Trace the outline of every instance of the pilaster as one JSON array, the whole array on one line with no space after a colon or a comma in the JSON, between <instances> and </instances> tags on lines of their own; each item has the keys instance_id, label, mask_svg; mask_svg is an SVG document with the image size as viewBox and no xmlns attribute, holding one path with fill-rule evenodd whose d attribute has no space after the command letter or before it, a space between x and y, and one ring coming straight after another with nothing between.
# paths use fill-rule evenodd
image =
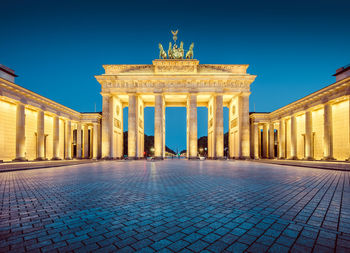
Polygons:
<instances>
[{"instance_id":1,"label":"pilaster","mask_svg":"<svg viewBox=\"0 0 350 253\"><path fill-rule=\"evenodd\" d=\"M89 157L89 133L88 126L89 125L85 124L83 126L83 157L84 159L88 159Z\"/></svg>"},{"instance_id":2,"label":"pilaster","mask_svg":"<svg viewBox=\"0 0 350 253\"><path fill-rule=\"evenodd\" d=\"M249 159L250 157L250 138L249 117L249 97L250 93L243 93L238 97L239 119L239 140L240 138L239 147L239 158L242 159Z\"/></svg>"},{"instance_id":3,"label":"pilaster","mask_svg":"<svg viewBox=\"0 0 350 253\"><path fill-rule=\"evenodd\" d=\"M264 158L268 158L268 125L267 123L263 123L263 135L262 139L263 137L262 144L262 157Z\"/></svg>"},{"instance_id":4,"label":"pilaster","mask_svg":"<svg viewBox=\"0 0 350 253\"><path fill-rule=\"evenodd\" d=\"M60 154L59 135L60 135L59 124L59 118L56 114L53 118L53 155L52 160L59 160L61 159L59 154Z\"/></svg>"},{"instance_id":5,"label":"pilaster","mask_svg":"<svg viewBox=\"0 0 350 253\"><path fill-rule=\"evenodd\" d=\"M66 123L66 142L65 140L66 150L65 159L70 160L72 159L72 149L71 151L72 143L72 135L71 120L67 120Z\"/></svg>"},{"instance_id":6,"label":"pilaster","mask_svg":"<svg viewBox=\"0 0 350 253\"><path fill-rule=\"evenodd\" d=\"M274 123L269 123L269 139L268 143L269 151L269 158L272 159L275 157L274 150Z\"/></svg>"},{"instance_id":7,"label":"pilaster","mask_svg":"<svg viewBox=\"0 0 350 253\"><path fill-rule=\"evenodd\" d=\"M97 123L93 123L93 139L92 143L93 149L92 151L93 153L92 157L95 161L98 157L98 125Z\"/></svg>"},{"instance_id":8,"label":"pilaster","mask_svg":"<svg viewBox=\"0 0 350 253\"><path fill-rule=\"evenodd\" d=\"M188 157L190 159L196 159L197 157L197 149L198 145L197 138L197 94L191 93L188 95L187 110L188 118L187 116L188 124L188 146L189 150Z\"/></svg>"},{"instance_id":9,"label":"pilaster","mask_svg":"<svg viewBox=\"0 0 350 253\"><path fill-rule=\"evenodd\" d=\"M308 109L305 113L305 159L308 160L313 160L313 152L312 147L313 149L312 140L312 112L309 110Z\"/></svg>"},{"instance_id":10,"label":"pilaster","mask_svg":"<svg viewBox=\"0 0 350 253\"><path fill-rule=\"evenodd\" d=\"M13 161L25 161L27 160L25 156L25 108L24 104L20 103L17 104L16 119L16 157Z\"/></svg>"},{"instance_id":11,"label":"pilaster","mask_svg":"<svg viewBox=\"0 0 350 253\"><path fill-rule=\"evenodd\" d=\"M280 119L279 124L279 130L278 134L279 140L279 150L278 148L279 154L279 159L284 159L286 158L285 149L285 121L284 119Z\"/></svg>"},{"instance_id":12,"label":"pilaster","mask_svg":"<svg viewBox=\"0 0 350 253\"><path fill-rule=\"evenodd\" d=\"M332 106L329 102L325 104L324 105L324 139L323 137L324 145L324 155L323 160L334 160L333 153L333 133L332 114Z\"/></svg>"},{"instance_id":13,"label":"pilaster","mask_svg":"<svg viewBox=\"0 0 350 253\"><path fill-rule=\"evenodd\" d=\"M82 158L82 126L80 122L78 122L77 125L77 142L76 146L77 154L77 158L80 159Z\"/></svg>"},{"instance_id":14,"label":"pilaster","mask_svg":"<svg viewBox=\"0 0 350 253\"><path fill-rule=\"evenodd\" d=\"M296 160L297 158L297 127L296 116L293 114L291 117L291 155L290 159Z\"/></svg>"},{"instance_id":15,"label":"pilaster","mask_svg":"<svg viewBox=\"0 0 350 253\"><path fill-rule=\"evenodd\" d=\"M154 133L154 155L156 159L163 159L164 155L163 150L163 146L164 142L163 140L164 132L163 134L164 127L163 122L164 124L163 115L164 110L163 105L164 107L163 95L159 94L155 94L155 104L154 115L155 119L154 128L155 126Z\"/></svg>"},{"instance_id":16,"label":"pilaster","mask_svg":"<svg viewBox=\"0 0 350 253\"><path fill-rule=\"evenodd\" d=\"M254 135L254 157L255 159L259 159L260 158L259 151L259 137L260 131L258 123L254 123L254 133L253 131Z\"/></svg>"},{"instance_id":17,"label":"pilaster","mask_svg":"<svg viewBox=\"0 0 350 253\"><path fill-rule=\"evenodd\" d=\"M103 97L102 102L102 124L101 149L101 154L103 159L107 159L110 158L110 130L111 132L110 125L110 114L109 116L110 104L111 97L112 96L103 94L102 97Z\"/></svg>"},{"instance_id":18,"label":"pilaster","mask_svg":"<svg viewBox=\"0 0 350 253\"><path fill-rule=\"evenodd\" d=\"M45 131L45 126L44 111L40 109L37 113L37 156L36 160L46 160L45 153L45 134L44 129Z\"/></svg>"},{"instance_id":19,"label":"pilaster","mask_svg":"<svg viewBox=\"0 0 350 253\"><path fill-rule=\"evenodd\" d=\"M218 159L222 159L224 156L224 142L223 123L223 95L219 94L221 95L216 95L215 106L216 111L215 124L215 147L216 153L215 157Z\"/></svg>"}]
</instances>

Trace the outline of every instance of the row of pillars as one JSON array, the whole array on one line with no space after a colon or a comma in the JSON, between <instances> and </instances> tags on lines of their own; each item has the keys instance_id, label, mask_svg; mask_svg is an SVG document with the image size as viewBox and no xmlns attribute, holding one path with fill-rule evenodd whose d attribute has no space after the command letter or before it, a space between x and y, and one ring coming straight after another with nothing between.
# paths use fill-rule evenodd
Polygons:
<instances>
[{"instance_id":1,"label":"row of pillars","mask_svg":"<svg viewBox=\"0 0 350 253\"><path fill-rule=\"evenodd\" d=\"M275 154L274 149L274 131L275 127L274 123L262 123L263 127L263 135L262 140L263 152L261 157L259 153L259 138L260 134L259 123L254 123L254 153L255 159L265 158L294 159L298 159L297 154L297 126L296 115L292 115L290 118L290 134L291 138L290 143L290 156L289 158L286 152L287 148L286 147L287 142L286 139L286 119L283 118L279 120L278 135L278 154ZM324 106L323 129L323 160L334 160L333 153L333 130L332 111L332 107L330 103L326 103ZM313 154L312 135L312 111L308 109L305 113L305 155L304 159L309 160L314 160Z\"/></svg>"},{"instance_id":2,"label":"row of pillars","mask_svg":"<svg viewBox=\"0 0 350 253\"><path fill-rule=\"evenodd\" d=\"M65 120L65 133L64 140L65 144L64 157L60 157L60 147L59 143L60 137L60 131L59 116L54 114L53 119L53 153L52 160L57 160L66 159L68 160L72 159L72 123L70 119ZM13 161L26 161L26 140L25 133L26 129L25 104L18 102L16 110L16 157ZM48 160L45 156L45 118L43 109L37 109L37 156L36 160ZM88 125L83 123L83 137L82 134L82 124L77 122L77 158L89 158L88 149ZM93 123L93 158L97 159L98 155L98 123ZM82 143L84 143L84 154L82 154Z\"/></svg>"},{"instance_id":3,"label":"row of pillars","mask_svg":"<svg viewBox=\"0 0 350 253\"><path fill-rule=\"evenodd\" d=\"M113 123L115 115L115 101L112 95L104 94L103 99L102 126L102 157L106 159L115 158L122 158L116 156L117 152L113 152L114 149L122 149L122 142L116 143L114 135L116 130ZM143 117L143 112L139 112L140 108L139 103L141 103L137 94L131 93L128 96L128 159L137 159L143 157L143 153L139 141L144 139L139 137L144 133L139 131L139 124L144 122ZM214 115L209 117L209 109L208 112L208 120L213 120L213 126L208 126L213 133L212 138L213 145L208 143L208 152L209 158L224 158L224 152L223 114L223 94L216 94L212 96L213 102L209 104L213 107ZM249 94L238 96L238 134L239 140L236 140L238 144L238 151L235 156L231 150L230 157L241 158L250 158L250 150L249 145L250 141L249 122ZM154 116L154 155L156 159L162 159L165 155L165 102L163 94L159 93L155 93ZM197 93L189 93L187 97L187 158L194 159L198 157L197 111ZM123 155L123 152L118 153Z\"/></svg>"}]
</instances>

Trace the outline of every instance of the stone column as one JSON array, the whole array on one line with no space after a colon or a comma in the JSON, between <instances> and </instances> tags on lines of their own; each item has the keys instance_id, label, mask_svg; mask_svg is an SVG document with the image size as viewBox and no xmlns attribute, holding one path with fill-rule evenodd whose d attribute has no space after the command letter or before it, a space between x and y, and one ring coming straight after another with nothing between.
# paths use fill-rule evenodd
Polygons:
<instances>
[{"instance_id":1,"label":"stone column","mask_svg":"<svg viewBox=\"0 0 350 253\"><path fill-rule=\"evenodd\" d=\"M134 94L129 94L129 98L128 119L128 158L131 159L137 159L137 132L138 128L137 121L137 96Z\"/></svg>"},{"instance_id":2,"label":"stone column","mask_svg":"<svg viewBox=\"0 0 350 253\"><path fill-rule=\"evenodd\" d=\"M239 144L240 148L239 155L240 159L249 159L250 157L250 138L249 117L249 95L250 94L247 93L243 94L238 97L239 113L239 124L240 128L239 130L240 138L240 142Z\"/></svg>"},{"instance_id":3,"label":"stone column","mask_svg":"<svg viewBox=\"0 0 350 253\"><path fill-rule=\"evenodd\" d=\"M17 104L16 121L16 157L13 161L26 161L25 154L25 108L24 104L20 103Z\"/></svg>"},{"instance_id":4,"label":"stone column","mask_svg":"<svg viewBox=\"0 0 350 253\"><path fill-rule=\"evenodd\" d=\"M332 114L332 106L330 103L326 103L324 106L324 139L323 137L324 143L324 155L323 159L326 160L334 160L333 155L333 133Z\"/></svg>"},{"instance_id":5,"label":"stone column","mask_svg":"<svg viewBox=\"0 0 350 253\"><path fill-rule=\"evenodd\" d=\"M59 124L59 118L56 114L53 118L53 156L52 160L60 160L61 158L59 157L60 151L59 139L60 135Z\"/></svg>"},{"instance_id":6,"label":"stone column","mask_svg":"<svg viewBox=\"0 0 350 253\"><path fill-rule=\"evenodd\" d=\"M163 128L164 130L163 123L163 97L161 94L157 94L156 96L155 94L155 104L154 115L155 119L154 128L155 126L154 133L154 155L156 159L163 159Z\"/></svg>"},{"instance_id":7,"label":"stone column","mask_svg":"<svg viewBox=\"0 0 350 253\"><path fill-rule=\"evenodd\" d=\"M297 159L297 126L296 117L297 116L293 115L291 117L291 155L290 159Z\"/></svg>"},{"instance_id":8,"label":"stone column","mask_svg":"<svg viewBox=\"0 0 350 253\"><path fill-rule=\"evenodd\" d=\"M264 158L268 158L268 130L267 123L264 123L263 126L263 132L262 149L262 157Z\"/></svg>"},{"instance_id":9,"label":"stone column","mask_svg":"<svg viewBox=\"0 0 350 253\"><path fill-rule=\"evenodd\" d=\"M37 113L37 156L36 160L46 160L45 155L45 141L44 124L45 120L44 115L44 111L40 109Z\"/></svg>"},{"instance_id":10,"label":"stone column","mask_svg":"<svg viewBox=\"0 0 350 253\"><path fill-rule=\"evenodd\" d=\"M312 137L312 112L309 110L308 109L305 113L305 159L309 160L313 160L313 155L312 157L313 152Z\"/></svg>"},{"instance_id":11,"label":"stone column","mask_svg":"<svg viewBox=\"0 0 350 253\"><path fill-rule=\"evenodd\" d=\"M65 159L70 160L72 159L72 149L71 151L72 143L72 135L71 120L67 120L66 123L66 144L65 142L66 148L66 154Z\"/></svg>"},{"instance_id":12,"label":"stone column","mask_svg":"<svg viewBox=\"0 0 350 253\"><path fill-rule=\"evenodd\" d=\"M222 95L218 95L216 96L215 105L215 111L216 109L215 118L215 142L216 158L220 159L224 157L224 142L223 123L223 97Z\"/></svg>"},{"instance_id":13,"label":"stone column","mask_svg":"<svg viewBox=\"0 0 350 253\"><path fill-rule=\"evenodd\" d=\"M279 128L279 132L278 137L279 135L279 159L284 159L286 158L285 151L285 123L284 119L280 119Z\"/></svg>"},{"instance_id":14,"label":"stone column","mask_svg":"<svg viewBox=\"0 0 350 253\"><path fill-rule=\"evenodd\" d=\"M80 159L82 158L82 133L81 133L82 131L82 127L80 122L78 122L77 125L77 148L76 146L77 152L77 158Z\"/></svg>"},{"instance_id":15,"label":"stone column","mask_svg":"<svg viewBox=\"0 0 350 253\"><path fill-rule=\"evenodd\" d=\"M110 128L110 115L109 115L111 95L103 95L102 106L102 128L101 147L101 154L103 159L107 159L110 158L110 130L111 132Z\"/></svg>"},{"instance_id":16,"label":"stone column","mask_svg":"<svg viewBox=\"0 0 350 253\"><path fill-rule=\"evenodd\" d=\"M268 143L269 149L269 158L272 159L275 157L274 150L274 125L275 124L271 123L269 125L269 145Z\"/></svg>"},{"instance_id":17,"label":"stone column","mask_svg":"<svg viewBox=\"0 0 350 253\"><path fill-rule=\"evenodd\" d=\"M97 123L93 123L93 151L92 149L93 153L92 159L93 158L95 161L98 157L98 125Z\"/></svg>"},{"instance_id":18,"label":"stone column","mask_svg":"<svg viewBox=\"0 0 350 253\"><path fill-rule=\"evenodd\" d=\"M188 99L187 105L188 123L188 146L189 150L188 157L190 159L196 159L197 157L197 144L198 146L197 137L197 95L195 94L189 94Z\"/></svg>"},{"instance_id":19,"label":"stone column","mask_svg":"<svg viewBox=\"0 0 350 253\"><path fill-rule=\"evenodd\" d=\"M254 123L254 157L255 159L259 159L260 158L259 151L259 137L260 131L258 123Z\"/></svg>"},{"instance_id":20,"label":"stone column","mask_svg":"<svg viewBox=\"0 0 350 253\"><path fill-rule=\"evenodd\" d=\"M83 150L83 158L88 159L89 157L89 142L88 125L86 124L84 124L83 133L83 139L84 137L83 142L84 147Z\"/></svg>"}]
</instances>

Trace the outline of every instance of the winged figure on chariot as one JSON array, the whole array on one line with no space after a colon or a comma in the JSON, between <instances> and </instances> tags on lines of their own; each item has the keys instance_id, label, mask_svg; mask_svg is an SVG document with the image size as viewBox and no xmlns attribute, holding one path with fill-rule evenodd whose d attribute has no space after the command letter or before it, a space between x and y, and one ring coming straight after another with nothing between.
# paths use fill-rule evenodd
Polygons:
<instances>
[{"instance_id":1,"label":"winged figure on chariot","mask_svg":"<svg viewBox=\"0 0 350 253\"><path fill-rule=\"evenodd\" d=\"M185 56L185 54L184 47L183 49L184 44L181 40L179 48L178 45L176 43L178 30L174 31L170 31L173 35L174 44L171 43L173 42L169 42L169 45L168 52L166 53L161 43L159 43L159 47L160 51L159 58L162 59L185 59L183 58L189 59L193 59L193 51L194 43L191 44L188 51L187 52Z\"/></svg>"}]
</instances>

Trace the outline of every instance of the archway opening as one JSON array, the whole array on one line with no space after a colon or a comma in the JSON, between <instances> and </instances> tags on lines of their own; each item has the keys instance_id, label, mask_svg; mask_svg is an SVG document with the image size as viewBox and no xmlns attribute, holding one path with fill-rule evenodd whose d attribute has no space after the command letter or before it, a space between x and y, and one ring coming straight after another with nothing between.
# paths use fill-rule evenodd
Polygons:
<instances>
[{"instance_id":1,"label":"archway opening","mask_svg":"<svg viewBox=\"0 0 350 253\"><path fill-rule=\"evenodd\" d=\"M171 155L171 154L176 155L181 155L181 157L185 157L187 148L187 116L186 107L166 107L165 114L165 134L166 154Z\"/></svg>"}]
</instances>

